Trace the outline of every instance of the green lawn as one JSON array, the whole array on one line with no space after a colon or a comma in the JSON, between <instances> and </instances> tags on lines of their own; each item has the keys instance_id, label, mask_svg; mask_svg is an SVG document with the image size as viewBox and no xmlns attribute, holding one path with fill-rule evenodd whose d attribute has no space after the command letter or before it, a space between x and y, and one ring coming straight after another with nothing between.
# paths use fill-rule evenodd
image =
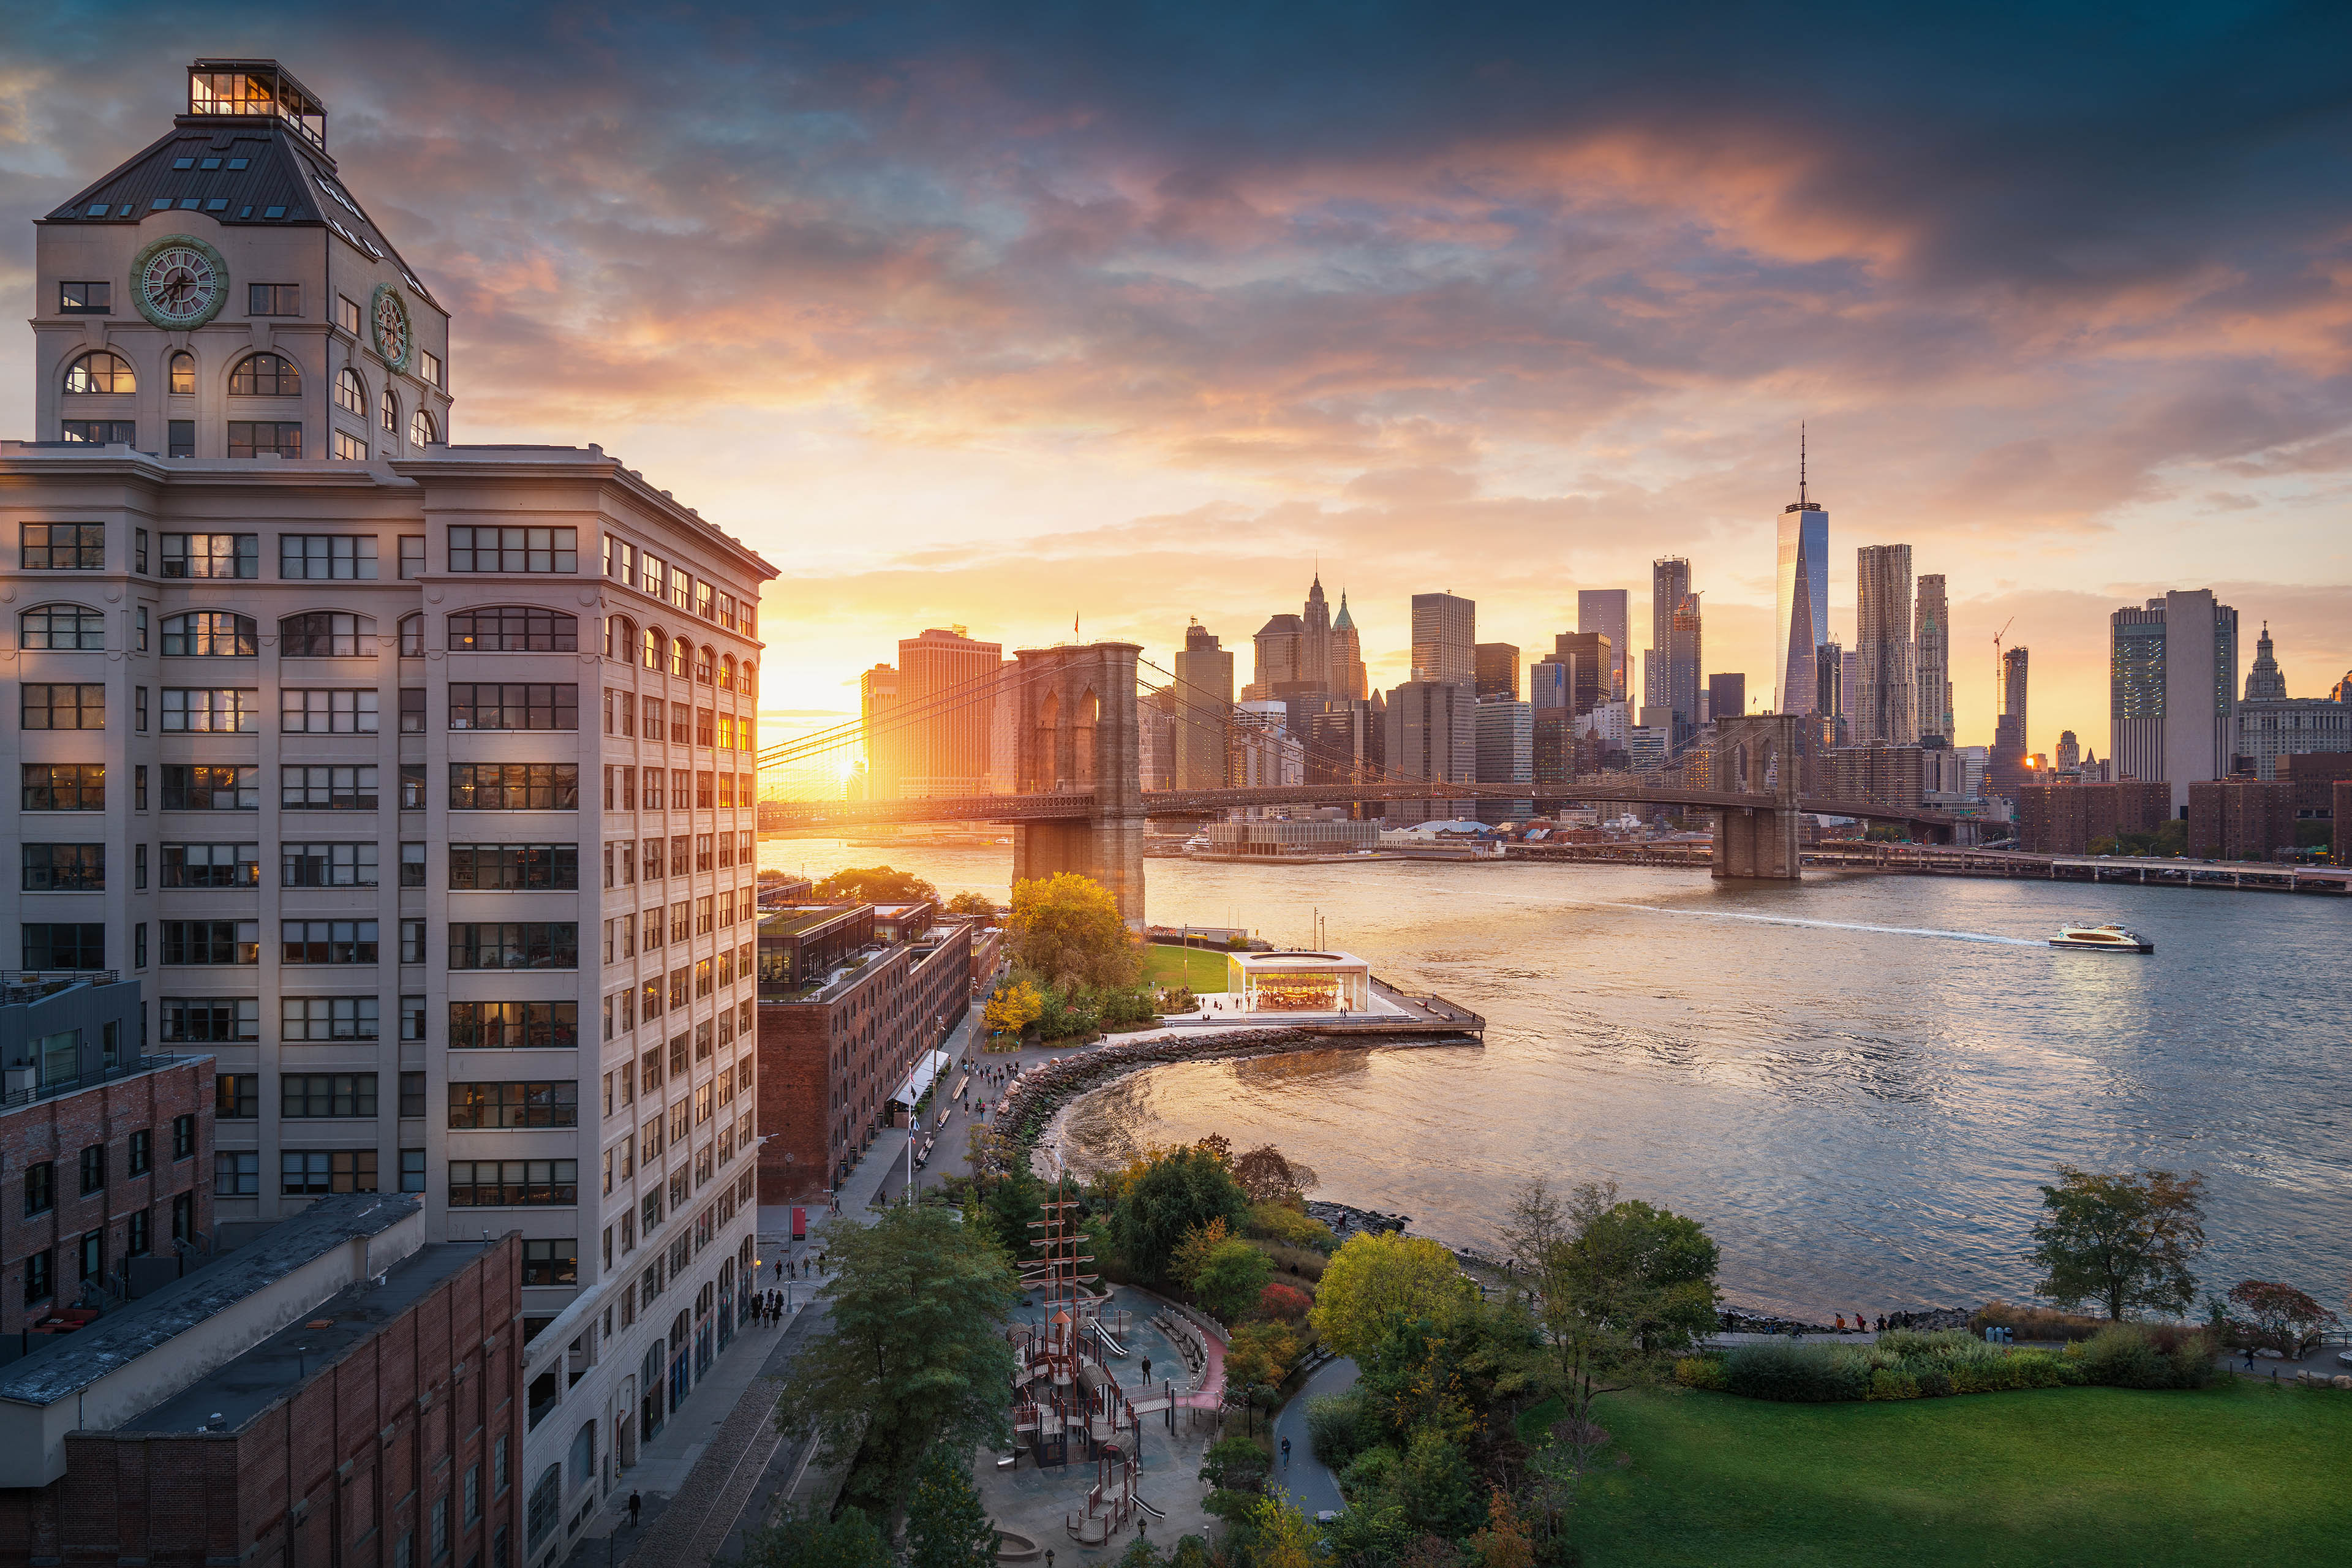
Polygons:
<instances>
[{"instance_id":1,"label":"green lawn","mask_svg":"<svg viewBox=\"0 0 2352 1568\"><path fill-rule=\"evenodd\" d=\"M2081 1387L1902 1402L1807 1405L1751 1401L1722 1394L1667 1389L1605 1399L1600 1418L1633 1463L1597 1479L1575 1527L1585 1568L1649 1565L2107 1564L2352 1563L2352 1395L2229 1380L2208 1391L2160 1393Z\"/></svg>"},{"instance_id":2,"label":"green lawn","mask_svg":"<svg viewBox=\"0 0 2352 1568\"><path fill-rule=\"evenodd\" d=\"M1226 955L1223 952L1175 946L1153 944L1147 947L1146 981L1164 985L1188 984L1196 994L1223 993L1226 988Z\"/></svg>"}]
</instances>

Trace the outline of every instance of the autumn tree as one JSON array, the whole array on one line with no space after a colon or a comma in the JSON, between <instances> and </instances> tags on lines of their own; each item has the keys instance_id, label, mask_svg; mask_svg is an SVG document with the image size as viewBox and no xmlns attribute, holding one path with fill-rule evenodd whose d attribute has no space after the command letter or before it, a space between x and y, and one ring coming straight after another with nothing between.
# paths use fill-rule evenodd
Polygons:
<instances>
[{"instance_id":1,"label":"autumn tree","mask_svg":"<svg viewBox=\"0 0 2352 1568\"><path fill-rule=\"evenodd\" d=\"M1001 987L983 1007L983 1024L992 1035L1009 1037L1017 1037L1044 1015L1045 999L1036 987L1028 982L1016 980Z\"/></svg>"},{"instance_id":2,"label":"autumn tree","mask_svg":"<svg viewBox=\"0 0 2352 1568\"><path fill-rule=\"evenodd\" d=\"M1041 879L1024 879L1014 884L1006 928L1013 958L1017 967L1058 985L1114 989L1132 988L1139 981L1143 961L1142 947L1126 923L1111 893L1093 878L1066 873Z\"/></svg>"},{"instance_id":3,"label":"autumn tree","mask_svg":"<svg viewBox=\"0 0 2352 1568\"><path fill-rule=\"evenodd\" d=\"M2337 1316L2301 1289L2281 1283L2247 1279L2228 1290L2227 1300L2245 1311L2253 1327L2266 1342L2288 1359L2299 1359L2322 1339L2326 1326L2339 1321Z\"/></svg>"},{"instance_id":4,"label":"autumn tree","mask_svg":"<svg viewBox=\"0 0 2352 1568\"><path fill-rule=\"evenodd\" d=\"M1233 1226L1246 1213L1246 1200L1223 1163L1211 1152L1197 1146L1170 1151L1155 1159L1122 1185L1108 1231L1122 1259L1139 1272L1156 1279L1168 1277L1187 1233L1218 1219Z\"/></svg>"},{"instance_id":5,"label":"autumn tree","mask_svg":"<svg viewBox=\"0 0 2352 1568\"><path fill-rule=\"evenodd\" d=\"M1276 1146L1269 1144L1244 1152L1234 1163L1234 1174L1253 1203L1286 1203L1317 1184L1318 1178L1311 1167L1285 1156Z\"/></svg>"},{"instance_id":6,"label":"autumn tree","mask_svg":"<svg viewBox=\"0 0 2352 1568\"><path fill-rule=\"evenodd\" d=\"M2046 1217L2033 1228L2033 1261L2045 1272L2035 1291L2063 1307L2095 1301L2111 1320L2120 1320L2132 1309L2178 1314L2194 1301L2196 1282L2189 1265L2202 1248L2201 1173L2180 1178L2166 1169L2103 1175L2061 1163L2058 1184L2041 1186Z\"/></svg>"},{"instance_id":7,"label":"autumn tree","mask_svg":"<svg viewBox=\"0 0 2352 1568\"><path fill-rule=\"evenodd\" d=\"M1396 1320L1445 1319L1478 1297L1452 1254L1437 1241L1391 1233L1367 1234L1351 1237L1326 1264L1309 1319L1319 1339L1338 1355L1356 1356L1370 1352Z\"/></svg>"},{"instance_id":8,"label":"autumn tree","mask_svg":"<svg viewBox=\"0 0 2352 1568\"><path fill-rule=\"evenodd\" d=\"M812 896L819 902L852 901L879 903L938 902L938 892L932 884L910 872L903 872L887 866L845 868L834 873L817 884Z\"/></svg>"},{"instance_id":9,"label":"autumn tree","mask_svg":"<svg viewBox=\"0 0 2352 1568\"><path fill-rule=\"evenodd\" d=\"M983 894L967 890L951 896L944 906L948 912L985 921L993 921L997 907L993 900Z\"/></svg>"}]
</instances>

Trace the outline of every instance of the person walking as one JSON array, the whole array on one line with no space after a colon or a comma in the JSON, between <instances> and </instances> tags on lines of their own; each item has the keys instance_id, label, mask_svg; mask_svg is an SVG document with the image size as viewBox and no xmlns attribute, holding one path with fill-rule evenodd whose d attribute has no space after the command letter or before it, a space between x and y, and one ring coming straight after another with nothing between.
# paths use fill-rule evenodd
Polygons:
<instances>
[{"instance_id":1,"label":"person walking","mask_svg":"<svg viewBox=\"0 0 2352 1568\"><path fill-rule=\"evenodd\" d=\"M638 1525L642 1503L640 1494L634 1488L627 1500L627 1509L630 1525L633 1530Z\"/></svg>"},{"instance_id":2,"label":"person walking","mask_svg":"<svg viewBox=\"0 0 2352 1568\"><path fill-rule=\"evenodd\" d=\"M1286 1469L1290 1456L1291 1447L1291 1439L1287 1436L1281 1438L1280 1447L1280 1453L1282 1465Z\"/></svg>"}]
</instances>

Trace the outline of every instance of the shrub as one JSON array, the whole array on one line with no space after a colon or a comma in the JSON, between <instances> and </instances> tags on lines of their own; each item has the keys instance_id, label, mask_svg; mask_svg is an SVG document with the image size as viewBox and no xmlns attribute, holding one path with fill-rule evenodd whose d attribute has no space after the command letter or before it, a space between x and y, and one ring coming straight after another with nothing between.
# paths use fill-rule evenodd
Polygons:
<instances>
[{"instance_id":1,"label":"shrub","mask_svg":"<svg viewBox=\"0 0 2352 1568\"><path fill-rule=\"evenodd\" d=\"M1301 1211L1276 1201L1261 1201L1251 1205L1244 1226L1247 1235L1287 1246L1314 1249L1328 1254L1336 1249L1339 1242L1328 1226Z\"/></svg>"},{"instance_id":2,"label":"shrub","mask_svg":"<svg viewBox=\"0 0 2352 1568\"><path fill-rule=\"evenodd\" d=\"M1727 1388L1727 1370L1725 1357L1718 1355L1696 1355L1678 1359L1675 1363L1674 1373L1676 1383L1685 1387L1720 1391Z\"/></svg>"},{"instance_id":3,"label":"shrub","mask_svg":"<svg viewBox=\"0 0 2352 1568\"><path fill-rule=\"evenodd\" d=\"M1379 1435L1378 1425L1368 1407L1366 1394L1360 1388L1344 1394L1315 1396L1307 1401L1306 1416L1310 1443L1317 1458L1335 1470L1345 1469L1359 1454L1374 1445Z\"/></svg>"},{"instance_id":4,"label":"shrub","mask_svg":"<svg viewBox=\"0 0 2352 1568\"><path fill-rule=\"evenodd\" d=\"M2108 1325L2106 1319L2038 1307L2018 1306L1997 1300L1987 1302L1970 1319L1969 1329L1979 1337L1986 1327L1996 1326L2007 1329L2019 1340L2076 1342L2091 1338Z\"/></svg>"},{"instance_id":5,"label":"shrub","mask_svg":"<svg viewBox=\"0 0 2352 1568\"><path fill-rule=\"evenodd\" d=\"M1837 1347L1769 1343L1738 1346L1727 1358L1727 1390L1748 1397L1786 1402L1811 1403L1862 1399L1868 1385L1866 1360L1855 1354L1839 1355Z\"/></svg>"},{"instance_id":6,"label":"shrub","mask_svg":"<svg viewBox=\"0 0 2352 1568\"><path fill-rule=\"evenodd\" d=\"M1867 1398L1873 1401L1916 1399L1921 1396L1919 1383L1916 1377L1890 1368L1881 1368L1872 1371Z\"/></svg>"},{"instance_id":7,"label":"shrub","mask_svg":"<svg viewBox=\"0 0 2352 1568\"><path fill-rule=\"evenodd\" d=\"M2204 1386L2214 1375L2216 1350L2213 1337L2205 1330L2179 1325L2146 1325L2127 1323L2111 1323L2091 1340L2067 1348L2084 1382L2099 1385L2142 1389L2180 1389Z\"/></svg>"},{"instance_id":8,"label":"shrub","mask_svg":"<svg viewBox=\"0 0 2352 1568\"><path fill-rule=\"evenodd\" d=\"M1312 1298L1306 1292L1290 1286L1277 1282L1267 1284L1260 1293L1257 1310L1265 1318L1295 1323L1303 1320L1312 1306Z\"/></svg>"}]
</instances>

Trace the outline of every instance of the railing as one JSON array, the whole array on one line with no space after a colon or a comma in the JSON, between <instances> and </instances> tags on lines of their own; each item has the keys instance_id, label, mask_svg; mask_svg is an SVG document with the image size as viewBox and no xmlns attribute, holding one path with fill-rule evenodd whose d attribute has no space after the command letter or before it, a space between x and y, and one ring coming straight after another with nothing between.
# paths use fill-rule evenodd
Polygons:
<instances>
[{"instance_id":1,"label":"railing","mask_svg":"<svg viewBox=\"0 0 2352 1568\"><path fill-rule=\"evenodd\" d=\"M76 984L101 985L120 983L120 972L110 970L58 970L0 971L0 1005L16 1005L37 1000Z\"/></svg>"},{"instance_id":2,"label":"railing","mask_svg":"<svg viewBox=\"0 0 2352 1568\"><path fill-rule=\"evenodd\" d=\"M192 1055L152 1055L137 1058L98 1071L47 1084L30 1085L10 1084L0 1095L0 1106L14 1108L70 1094L112 1081L116 1081L192 1061L209 1058ZM18 1072L30 1072L30 1068L12 1069L11 1079Z\"/></svg>"}]
</instances>

